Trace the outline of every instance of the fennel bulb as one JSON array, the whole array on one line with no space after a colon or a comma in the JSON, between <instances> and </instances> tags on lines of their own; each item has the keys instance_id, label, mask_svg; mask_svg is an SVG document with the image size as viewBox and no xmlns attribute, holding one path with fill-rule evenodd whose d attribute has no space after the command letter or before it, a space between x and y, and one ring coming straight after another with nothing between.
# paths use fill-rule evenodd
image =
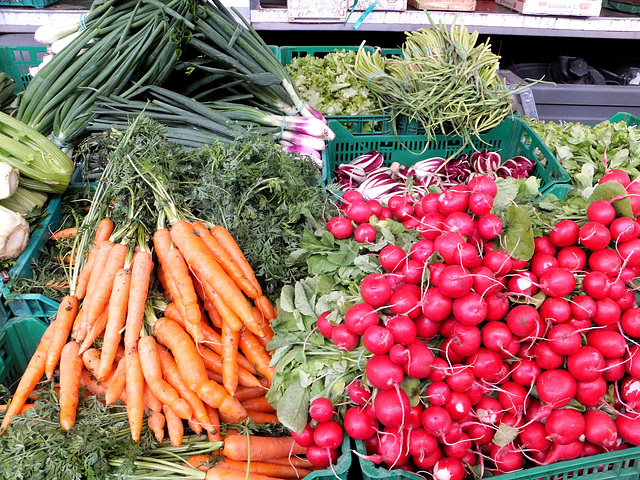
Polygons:
<instances>
[{"instance_id":1,"label":"fennel bulb","mask_svg":"<svg viewBox=\"0 0 640 480\"><path fill-rule=\"evenodd\" d=\"M29 225L23 216L18 213L1 206L0 207L0 260L4 260L18 257L23 252L27 245L29 240Z\"/></svg>"}]
</instances>

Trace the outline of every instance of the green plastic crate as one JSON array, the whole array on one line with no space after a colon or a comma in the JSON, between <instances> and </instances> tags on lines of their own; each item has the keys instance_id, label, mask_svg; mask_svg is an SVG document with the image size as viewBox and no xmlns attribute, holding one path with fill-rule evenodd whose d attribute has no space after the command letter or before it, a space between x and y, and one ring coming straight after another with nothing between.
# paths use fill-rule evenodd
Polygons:
<instances>
[{"instance_id":1,"label":"green plastic crate","mask_svg":"<svg viewBox=\"0 0 640 480\"><path fill-rule=\"evenodd\" d=\"M59 0L0 0L0 6L26 7L43 8L55 4Z\"/></svg>"},{"instance_id":2,"label":"green plastic crate","mask_svg":"<svg viewBox=\"0 0 640 480\"><path fill-rule=\"evenodd\" d=\"M640 446L628 449L576 459L571 461L558 462L551 465L528 468L519 471L502 474L496 478L503 480L572 480L578 478L584 480L637 480L640 476ZM359 457L359 464L361 468L363 480L385 479L392 480L416 480L423 478L412 473L397 469L389 470L377 466L369 461ZM356 451L361 454L366 454L366 450L362 441L358 440L356 444Z\"/></svg>"},{"instance_id":3,"label":"green plastic crate","mask_svg":"<svg viewBox=\"0 0 640 480\"><path fill-rule=\"evenodd\" d=\"M618 112L609 118L609 123L615 123L623 121L629 126L640 126L640 118L632 114L623 112Z\"/></svg>"},{"instance_id":4,"label":"green plastic crate","mask_svg":"<svg viewBox=\"0 0 640 480\"><path fill-rule=\"evenodd\" d=\"M423 135L372 135L360 136L352 134L340 122L329 120L329 126L336 134L336 138L326 147L325 178L327 184L333 182L335 169L338 165L348 163L358 156L375 149L381 153L387 166L397 162L403 165L410 166L423 159L433 157L448 158L457 153L463 145L463 140L459 137L451 135L439 135L430 142ZM543 194L555 185L570 183L570 177L550 150L520 116L509 116L499 125L481 136L482 141L477 141L474 146L468 145L460 152L470 154L476 149L487 149L499 152L503 160L520 155L536 161L535 175L542 180L540 190Z\"/></svg>"},{"instance_id":5,"label":"green plastic crate","mask_svg":"<svg viewBox=\"0 0 640 480\"><path fill-rule=\"evenodd\" d=\"M360 48L359 44L355 46L283 46L279 47L279 58L282 64L286 65L290 64L293 58L309 55L316 57L321 57L337 50L356 51ZM401 54L401 48L381 48L382 54L386 56L399 55ZM366 51L373 52L375 48L369 45L365 45L364 48Z\"/></svg>"},{"instance_id":6,"label":"green plastic crate","mask_svg":"<svg viewBox=\"0 0 640 480\"><path fill-rule=\"evenodd\" d=\"M32 78L29 72L29 67L36 66L40 64L44 55L46 54L46 47L42 46L0 46L0 71L4 71L13 79L16 84L16 93L25 89ZM10 4L14 5L17 3L11 2L7 3L0 0L0 5L5 5Z\"/></svg>"},{"instance_id":7,"label":"green plastic crate","mask_svg":"<svg viewBox=\"0 0 640 480\"><path fill-rule=\"evenodd\" d=\"M345 433L343 437L343 441L341 447L342 452L335 465L331 468L320 470L316 470L304 478L307 480L334 480L337 478L341 480L346 480L352 465L351 440L349 436Z\"/></svg>"},{"instance_id":8,"label":"green plastic crate","mask_svg":"<svg viewBox=\"0 0 640 480\"><path fill-rule=\"evenodd\" d=\"M46 323L35 317L14 317L0 328L0 383L9 388L17 382L25 371L26 367L34 352L47 327Z\"/></svg>"}]
</instances>

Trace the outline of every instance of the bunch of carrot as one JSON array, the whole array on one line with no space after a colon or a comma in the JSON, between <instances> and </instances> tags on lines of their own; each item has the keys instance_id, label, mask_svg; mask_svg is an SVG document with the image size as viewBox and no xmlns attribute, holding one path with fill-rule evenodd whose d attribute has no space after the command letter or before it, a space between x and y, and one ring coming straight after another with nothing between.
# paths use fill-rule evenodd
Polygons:
<instances>
[{"instance_id":1,"label":"bunch of carrot","mask_svg":"<svg viewBox=\"0 0 640 480\"><path fill-rule=\"evenodd\" d=\"M266 401L265 395L272 379L273 369L269 366L270 356L265 348L273 333L268 323L275 318L275 311L262 292L250 266L230 233L218 225L210 229L200 222L175 221L171 228L158 228L153 235L153 250L147 246L140 225L115 229L112 220L103 219L96 230L92 245L71 292L62 301L54 321L50 324L18 385L0 428L3 433L44 375L50 381L58 367L60 386L60 425L66 429L73 427L81 384L96 394L104 394L107 405L119 401L126 406L133 439L139 440L146 413L147 424L160 442L165 437L165 425L172 444L179 445L182 440L184 419L196 434L206 431L211 440L220 440L219 420L237 423L248 417L257 423L277 422L275 411ZM166 299L158 311L153 289L157 277ZM155 311L163 312L158 319Z\"/></svg>"}]
</instances>

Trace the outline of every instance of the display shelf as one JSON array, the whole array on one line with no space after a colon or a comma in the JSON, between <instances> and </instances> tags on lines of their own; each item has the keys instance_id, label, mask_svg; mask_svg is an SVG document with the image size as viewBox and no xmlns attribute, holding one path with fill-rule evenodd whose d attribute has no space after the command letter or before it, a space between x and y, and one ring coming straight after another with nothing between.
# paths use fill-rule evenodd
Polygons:
<instances>
[{"instance_id":1,"label":"display shelf","mask_svg":"<svg viewBox=\"0 0 640 480\"><path fill-rule=\"evenodd\" d=\"M496 4L492 1L479 0L475 12L431 11L430 14L434 21L450 25L455 21L464 23L470 30L477 30L480 34L497 35L506 35L628 39L640 39L640 16L604 9L598 17L565 17L529 15L523 15ZM336 31L352 31L360 13L355 11L346 25L342 23L316 23L290 22L287 9L281 6L266 6L257 0L252 0L251 9L251 24L257 30ZM359 27L359 31L404 31L413 30L428 25L428 21L423 11L410 8L404 12L382 11L372 11Z\"/></svg>"}]
</instances>

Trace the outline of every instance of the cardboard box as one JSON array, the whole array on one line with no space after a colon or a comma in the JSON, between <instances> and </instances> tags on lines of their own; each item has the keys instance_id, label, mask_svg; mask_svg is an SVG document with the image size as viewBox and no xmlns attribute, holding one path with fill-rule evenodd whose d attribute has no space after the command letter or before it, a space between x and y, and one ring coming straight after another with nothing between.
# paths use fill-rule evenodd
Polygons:
<instances>
[{"instance_id":1,"label":"cardboard box","mask_svg":"<svg viewBox=\"0 0 640 480\"><path fill-rule=\"evenodd\" d=\"M406 11L407 7L407 0L377 0L376 6L374 7L374 11ZM358 0L355 7L355 11L364 11L372 4L374 0ZM349 6L351 7L352 3Z\"/></svg>"},{"instance_id":2,"label":"cardboard box","mask_svg":"<svg viewBox=\"0 0 640 480\"><path fill-rule=\"evenodd\" d=\"M287 0L287 5L290 21L303 22L310 22L314 23L321 22L344 22L348 12L348 0Z\"/></svg>"},{"instance_id":3,"label":"cardboard box","mask_svg":"<svg viewBox=\"0 0 640 480\"><path fill-rule=\"evenodd\" d=\"M408 0L410 6L419 9L453 11L475 11L476 5L476 0Z\"/></svg>"},{"instance_id":4,"label":"cardboard box","mask_svg":"<svg viewBox=\"0 0 640 480\"><path fill-rule=\"evenodd\" d=\"M571 16L599 16L602 5L602 0L495 0L496 3L517 11L523 14L540 15Z\"/></svg>"}]
</instances>

